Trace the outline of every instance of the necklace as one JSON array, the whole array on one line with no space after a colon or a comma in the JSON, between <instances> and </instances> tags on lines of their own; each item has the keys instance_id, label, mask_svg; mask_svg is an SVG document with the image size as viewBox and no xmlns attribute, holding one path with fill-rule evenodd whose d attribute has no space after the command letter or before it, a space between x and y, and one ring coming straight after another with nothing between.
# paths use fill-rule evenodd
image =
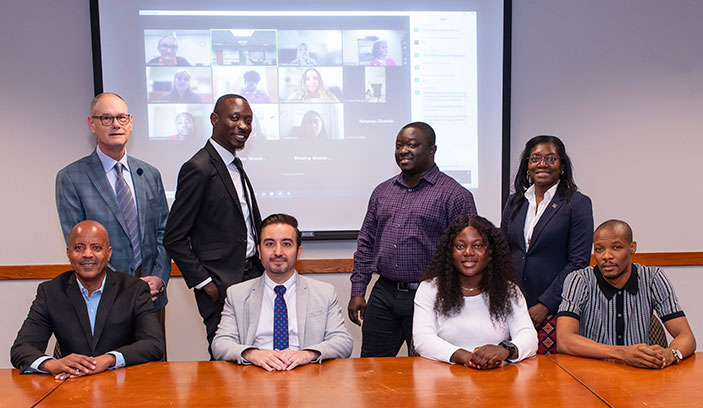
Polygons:
<instances>
[{"instance_id":1,"label":"necklace","mask_svg":"<svg viewBox=\"0 0 703 408\"><path fill-rule=\"evenodd\" d=\"M473 288L469 288L467 287L461 286L462 289L467 291L472 292L478 289L477 287Z\"/></svg>"}]
</instances>

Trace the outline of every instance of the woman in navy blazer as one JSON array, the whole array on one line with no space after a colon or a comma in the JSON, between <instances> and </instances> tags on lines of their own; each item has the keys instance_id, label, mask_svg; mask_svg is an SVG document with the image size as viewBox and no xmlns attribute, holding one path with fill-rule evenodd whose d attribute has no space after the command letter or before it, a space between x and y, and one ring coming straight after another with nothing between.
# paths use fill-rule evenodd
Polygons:
<instances>
[{"instance_id":1,"label":"woman in navy blazer","mask_svg":"<svg viewBox=\"0 0 703 408\"><path fill-rule=\"evenodd\" d=\"M538 353L545 354L556 352L556 313L561 302L562 287L566 275L589 264L592 244L593 220L591 199L579 192L573 178L572 165L562 141L558 137L541 135L530 139L523 150L514 183L515 193L510 196L503 211L501 228L509 244L525 295L530 315L538 331L539 343Z\"/></svg>"}]
</instances>

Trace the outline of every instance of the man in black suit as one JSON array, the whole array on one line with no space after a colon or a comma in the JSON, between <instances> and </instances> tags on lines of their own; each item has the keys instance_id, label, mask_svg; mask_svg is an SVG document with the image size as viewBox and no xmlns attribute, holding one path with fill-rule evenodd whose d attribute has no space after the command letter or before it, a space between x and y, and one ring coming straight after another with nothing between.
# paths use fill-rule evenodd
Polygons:
<instances>
[{"instance_id":1,"label":"man in black suit","mask_svg":"<svg viewBox=\"0 0 703 408\"><path fill-rule=\"evenodd\" d=\"M167 251L180 270L188 287L194 288L197 305L206 327L208 344L212 342L219 323L227 288L233 284L259 276L264 272L256 252L256 239L261 218L253 190L236 152L242 149L252 130L253 113L246 99L238 95L228 94L219 98L210 117L213 128L212 136L205 146L182 166L179 173L176 197L167 221L164 242Z\"/></svg>"},{"instance_id":2,"label":"man in black suit","mask_svg":"<svg viewBox=\"0 0 703 408\"><path fill-rule=\"evenodd\" d=\"M112 252L107 231L102 225L94 221L84 221L77 224L70 233L67 254L73 269L39 285L36 297L11 349L11 363L23 373L49 373L60 379L94 374L110 369L160 360L164 353L164 337L156 317L148 284L134 276L108 270L107 266ZM65 358L54 359L44 354L49 338L53 332Z\"/></svg>"}]
</instances>

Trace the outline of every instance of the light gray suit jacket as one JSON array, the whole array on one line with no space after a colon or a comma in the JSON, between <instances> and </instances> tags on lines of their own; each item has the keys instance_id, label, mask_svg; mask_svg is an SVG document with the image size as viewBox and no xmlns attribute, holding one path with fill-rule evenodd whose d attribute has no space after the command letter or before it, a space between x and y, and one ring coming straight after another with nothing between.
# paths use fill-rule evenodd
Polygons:
<instances>
[{"instance_id":1,"label":"light gray suit jacket","mask_svg":"<svg viewBox=\"0 0 703 408\"><path fill-rule=\"evenodd\" d=\"M296 309L300 344L302 349L318 351L321 355L318 361L334 358L345 358L350 356L353 348L353 339L346 329L341 307L338 303L336 291L332 285L298 275L296 286ZM264 290L264 276L229 286L218 330L212 343L212 349L215 359L232 361L242 364L242 352L252 347L258 325Z\"/></svg>"}]
</instances>

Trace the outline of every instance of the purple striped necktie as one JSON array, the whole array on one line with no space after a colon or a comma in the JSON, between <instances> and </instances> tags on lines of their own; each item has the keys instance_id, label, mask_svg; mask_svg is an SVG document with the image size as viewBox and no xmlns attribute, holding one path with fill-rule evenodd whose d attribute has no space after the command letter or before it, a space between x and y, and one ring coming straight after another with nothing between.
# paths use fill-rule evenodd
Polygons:
<instances>
[{"instance_id":1,"label":"purple striped necktie","mask_svg":"<svg viewBox=\"0 0 703 408\"><path fill-rule=\"evenodd\" d=\"M141 265L142 261L140 242L140 235L136 207L131 190L124 177L123 172L123 164L117 161L115 168L117 172L116 189L117 200L127 225L129 236L133 250L133 265L135 270Z\"/></svg>"}]
</instances>

